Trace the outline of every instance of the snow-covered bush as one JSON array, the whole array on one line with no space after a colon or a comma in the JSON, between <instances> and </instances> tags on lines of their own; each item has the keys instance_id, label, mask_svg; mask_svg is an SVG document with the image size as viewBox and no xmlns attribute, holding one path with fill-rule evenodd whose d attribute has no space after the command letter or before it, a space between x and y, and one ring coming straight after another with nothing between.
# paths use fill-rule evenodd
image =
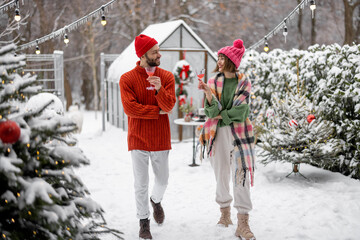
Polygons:
<instances>
[{"instance_id":1,"label":"snow-covered bush","mask_svg":"<svg viewBox=\"0 0 360 240\"><path fill-rule=\"evenodd\" d=\"M316 117L333 122L336 130L336 138L343 141L342 149L337 158L338 160L329 165L322 165L322 167L333 171L337 171L355 178L360 178L360 66L360 45L348 46L349 45L341 46L337 44L326 46L322 46L316 45L312 46L306 51L294 49L290 51L284 51L276 49L268 53L261 53L251 50L246 53L241 65L241 71L254 74L256 75L257 81L253 83L253 91L256 98L266 99L268 101L262 101L262 112L256 117L263 119L266 109L272 107L271 101L271 97L275 92L279 98L284 98L289 90L295 90L302 91L307 98L317 107ZM252 56L252 61L250 61L250 53Z\"/></svg>"}]
</instances>

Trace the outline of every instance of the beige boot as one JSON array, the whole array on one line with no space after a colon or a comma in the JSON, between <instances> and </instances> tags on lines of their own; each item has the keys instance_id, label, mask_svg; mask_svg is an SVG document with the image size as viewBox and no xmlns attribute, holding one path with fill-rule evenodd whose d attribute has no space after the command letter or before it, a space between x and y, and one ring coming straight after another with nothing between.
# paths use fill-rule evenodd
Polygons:
<instances>
[{"instance_id":1,"label":"beige boot","mask_svg":"<svg viewBox=\"0 0 360 240\"><path fill-rule=\"evenodd\" d=\"M228 225L232 225L233 224L231 220L230 207L226 207L224 208L220 208L221 214L221 215L220 219L218 223L220 225L224 225L222 226L228 227Z\"/></svg>"},{"instance_id":2,"label":"beige boot","mask_svg":"<svg viewBox=\"0 0 360 240\"><path fill-rule=\"evenodd\" d=\"M238 213L237 215L238 221L238 226L236 230L235 234L237 237L241 237L243 239L250 240L255 240L254 234L251 231L248 223L249 219L249 215L247 214L242 214Z\"/></svg>"}]
</instances>

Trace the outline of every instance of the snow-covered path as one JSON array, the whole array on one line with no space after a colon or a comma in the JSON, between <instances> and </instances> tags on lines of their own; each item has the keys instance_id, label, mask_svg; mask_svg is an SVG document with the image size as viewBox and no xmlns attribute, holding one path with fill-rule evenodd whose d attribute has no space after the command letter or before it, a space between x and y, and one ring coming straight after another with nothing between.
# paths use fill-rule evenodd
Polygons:
<instances>
[{"instance_id":1,"label":"snow-covered path","mask_svg":"<svg viewBox=\"0 0 360 240\"><path fill-rule=\"evenodd\" d=\"M256 163L255 185L251 190L254 209L250 214L250 225L258 240L289 239L307 240L334 239L354 240L360 238L360 181L349 178L338 173L334 173L303 164L300 170L308 179L292 175L288 178L284 177L291 171L291 163L272 163L266 166ZM79 141L79 146L85 153L92 163L76 171L90 191L92 198L98 202L106 212L105 216L110 227L118 229L124 232L124 238L128 240L138 239L138 220L136 216L133 185L133 178L130 154L127 150L126 132L107 124L105 133L101 131L101 113L97 113L97 120L94 112L84 112L84 122L82 134L76 135ZM173 149L170 153L170 175L169 184L162 204L166 213L165 223L161 226L157 226L151 217L151 230L154 240L196 240L205 239L209 240L232 239L237 239L234 235L236 225L226 228L217 227L216 224L220 215L219 208L215 202L215 180L210 163L206 160L198 167L189 167L192 157L192 141L187 141L179 143L173 143ZM150 167L150 190L152 186L153 175ZM236 223L236 214L232 209L232 221ZM102 239L115 239L104 235Z\"/></svg>"}]
</instances>

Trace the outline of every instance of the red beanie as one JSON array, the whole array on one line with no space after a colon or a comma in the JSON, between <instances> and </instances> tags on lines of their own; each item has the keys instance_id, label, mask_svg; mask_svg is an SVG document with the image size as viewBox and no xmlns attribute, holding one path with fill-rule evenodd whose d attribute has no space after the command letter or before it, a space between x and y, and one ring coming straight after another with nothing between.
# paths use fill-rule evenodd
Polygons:
<instances>
[{"instance_id":1,"label":"red beanie","mask_svg":"<svg viewBox=\"0 0 360 240\"><path fill-rule=\"evenodd\" d=\"M238 39L233 42L233 46L227 46L222 48L218 51L218 55L221 53L228 57L235 65L237 69L238 68L240 64L242 58L245 51L245 47L243 45L243 41L240 39Z\"/></svg>"},{"instance_id":2,"label":"red beanie","mask_svg":"<svg viewBox=\"0 0 360 240\"><path fill-rule=\"evenodd\" d=\"M155 45L159 43L153 38L147 36L143 34L141 34L135 38L135 47L136 53L139 58L145 54L148 51Z\"/></svg>"}]
</instances>

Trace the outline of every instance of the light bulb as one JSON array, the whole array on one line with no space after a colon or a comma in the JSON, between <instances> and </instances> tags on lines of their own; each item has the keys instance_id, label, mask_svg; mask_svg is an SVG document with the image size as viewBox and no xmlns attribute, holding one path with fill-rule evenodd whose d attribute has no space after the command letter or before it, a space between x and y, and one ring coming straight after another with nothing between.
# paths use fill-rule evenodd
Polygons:
<instances>
[{"instance_id":1,"label":"light bulb","mask_svg":"<svg viewBox=\"0 0 360 240\"><path fill-rule=\"evenodd\" d=\"M267 52L269 51L268 43L266 41L265 44L264 51Z\"/></svg>"},{"instance_id":2,"label":"light bulb","mask_svg":"<svg viewBox=\"0 0 360 240\"><path fill-rule=\"evenodd\" d=\"M105 18L105 17L104 13L101 18L101 23L104 27L107 23L107 22Z\"/></svg>"},{"instance_id":3,"label":"light bulb","mask_svg":"<svg viewBox=\"0 0 360 240\"><path fill-rule=\"evenodd\" d=\"M36 51L35 52L36 54L40 54L41 53L38 45L36 47Z\"/></svg>"},{"instance_id":4,"label":"light bulb","mask_svg":"<svg viewBox=\"0 0 360 240\"><path fill-rule=\"evenodd\" d=\"M20 21L21 19L20 12L18 8L15 10L15 15L14 19L17 21Z\"/></svg>"},{"instance_id":5,"label":"light bulb","mask_svg":"<svg viewBox=\"0 0 360 240\"><path fill-rule=\"evenodd\" d=\"M315 0L311 0L310 3L310 8L313 12L316 8Z\"/></svg>"},{"instance_id":6,"label":"light bulb","mask_svg":"<svg viewBox=\"0 0 360 240\"><path fill-rule=\"evenodd\" d=\"M311 0L310 3L310 8L312 12L312 18L314 18L314 11L316 8L315 0Z\"/></svg>"},{"instance_id":7,"label":"light bulb","mask_svg":"<svg viewBox=\"0 0 360 240\"><path fill-rule=\"evenodd\" d=\"M286 26L287 25L284 26L283 35L286 37L288 34L288 30Z\"/></svg>"},{"instance_id":8,"label":"light bulb","mask_svg":"<svg viewBox=\"0 0 360 240\"><path fill-rule=\"evenodd\" d=\"M286 42L286 37L288 34L288 30L286 25L284 25L283 34L283 35L285 38L285 44Z\"/></svg>"},{"instance_id":9,"label":"light bulb","mask_svg":"<svg viewBox=\"0 0 360 240\"><path fill-rule=\"evenodd\" d=\"M69 43L69 39L67 34L65 34L64 37L64 43L67 45Z\"/></svg>"}]
</instances>

